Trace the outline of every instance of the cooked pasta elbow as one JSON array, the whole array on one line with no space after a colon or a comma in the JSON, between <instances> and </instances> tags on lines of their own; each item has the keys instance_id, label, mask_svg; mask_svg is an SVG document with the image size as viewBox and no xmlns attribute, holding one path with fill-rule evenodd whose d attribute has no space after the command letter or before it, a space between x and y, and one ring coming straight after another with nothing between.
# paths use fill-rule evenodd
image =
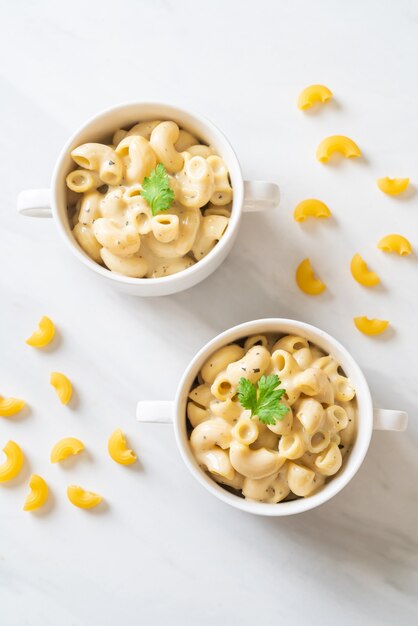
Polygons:
<instances>
[{"instance_id":1,"label":"cooked pasta elbow","mask_svg":"<svg viewBox=\"0 0 418 626\"><path fill-rule=\"evenodd\" d=\"M148 270L148 265L145 259L141 256L121 257L113 253L106 248L102 248L100 252L101 258L108 269L116 273L133 278L141 278L145 276Z\"/></svg>"},{"instance_id":2,"label":"cooked pasta elbow","mask_svg":"<svg viewBox=\"0 0 418 626\"><path fill-rule=\"evenodd\" d=\"M291 491L295 494L301 497L305 497L311 494L315 490L316 486L314 481L315 479L315 472L308 468L293 462L289 462L289 465L287 475L288 484Z\"/></svg>"},{"instance_id":3,"label":"cooked pasta elbow","mask_svg":"<svg viewBox=\"0 0 418 626\"><path fill-rule=\"evenodd\" d=\"M229 204L232 199L232 188L229 182L228 173L228 169L223 159L216 155L212 155L207 158L207 162L213 173L213 183L214 189L210 200L213 205L222 206Z\"/></svg>"},{"instance_id":4,"label":"cooked pasta elbow","mask_svg":"<svg viewBox=\"0 0 418 626\"><path fill-rule=\"evenodd\" d=\"M284 435L280 438L278 450L282 458L289 459L296 459L303 455L306 450L306 445L302 436L300 433L291 431L289 434Z\"/></svg>"},{"instance_id":5,"label":"cooked pasta elbow","mask_svg":"<svg viewBox=\"0 0 418 626\"><path fill-rule=\"evenodd\" d=\"M342 464L342 457L341 452L336 443L331 443L324 451L317 456L315 463L316 468L319 473L326 476L330 476L336 474L340 468Z\"/></svg>"},{"instance_id":6,"label":"cooked pasta elbow","mask_svg":"<svg viewBox=\"0 0 418 626\"><path fill-rule=\"evenodd\" d=\"M94 143L87 143L79 146L70 152L72 159L81 167L85 169L98 171L100 177L103 183L111 185L118 185L122 176L122 163L120 158L112 147L104 144Z\"/></svg>"},{"instance_id":7,"label":"cooked pasta elbow","mask_svg":"<svg viewBox=\"0 0 418 626\"><path fill-rule=\"evenodd\" d=\"M256 441L259 436L259 429L256 420L250 418L242 417L232 429L232 436L235 440L244 445L248 446Z\"/></svg>"},{"instance_id":8,"label":"cooked pasta elbow","mask_svg":"<svg viewBox=\"0 0 418 626\"><path fill-rule=\"evenodd\" d=\"M312 435L319 429L324 419L325 413L323 408L320 402L313 398L305 398L299 402L296 414L297 417L308 434Z\"/></svg>"},{"instance_id":9,"label":"cooked pasta elbow","mask_svg":"<svg viewBox=\"0 0 418 626\"><path fill-rule=\"evenodd\" d=\"M195 258L199 260L207 255L215 246L225 233L229 223L229 218L218 215L203 216L196 239L192 248L192 252Z\"/></svg>"},{"instance_id":10,"label":"cooked pasta elbow","mask_svg":"<svg viewBox=\"0 0 418 626\"><path fill-rule=\"evenodd\" d=\"M74 227L72 232L76 240L79 245L88 256L97 263L101 263L101 253L102 245L98 241L95 236L93 230L91 226L86 226L79 222L74 226Z\"/></svg>"},{"instance_id":11,"label":"cooked pasta elbow","mask_svg":"<svg viewBox=\"0 0 418 626\"><path fill-rule=\"evenodd\" d=\"M168 243L176 239L179 233L179 219L177 215L164 213L154 216L151 221L152 231L157 240L164 243Z\"/></svg>"},{"instance_id":12,"label":"cooked pasta elbow","mask_svg":"<svg viewBox=\"0 0 418 626\"><path fill-rule=\"evenodd\" d=\"M191 424L193 428L194 428L206 420L210 419L210 415L208 410L199 406L190 400L187 405L187 417Z\"/></svg>"},{"instance_id":13,"label":"cooked pasta elbow","mask_svg":"<svg viewBox=\"0 0 418 626\"><path fill-rule=\"evenodd\" d=\"M244 354L244 349L237 344L230 344L221 348L212 354L202 367L201 372L203 380L208 384L212 384L219 373L227 368L227 367L231 362L235 362L242 358Z\"/></svg>"},{"instance_id":14,"label":"cooked pasta elbow","mask_svg":"<svg viewBox=\"0 0 418 626\"><path fill-rule=\"evenodd\" d=\"M315 396L315 398L319 403L334 404L334 391L332 383L324 371L316 368L307 368L307 369L297 374L295 378L295 386L299 392L309 396Z\"/></svg>"},{"instance_id":15,"label":"cooked pasta elbow","mask_svg":"<svg viewBox=\"0 0 418 626\"><path fill-rule=\"evenodd\" d=\"M190 156L186 151L186 157L183 168L176 176L176 183L175 192L177 200L185 207L199 209L209 202L214 190L214 179L213 172L206 159L200 156Z\"/></svg>"},{"instance_id":16,"label":"cooked pasta elbow","mask_svg":"<svg viewBox=\"0 0 418 626\"><path fill-rule=\"evenodd\" d=\"M77 193L84 193L100 187L103 183L98 174L93 171L89 171L85 169L77 169L72 171L67 175L66 179L66 183L69 189Z\"/></svg>"},{"instance_id":17,"label":"cooked pasta elbow","mask_svg":"<svg viewBox=\"0 0 418 626\"><path fill-rule=\"evenodd\" d=\"M198 451L208 450L216 446L218 446L223 449L228 448L232 440L231 431L231 425L226 421L221 418L213 418L198 425L192 432L190 438L190 442L193 450Z\"/></svg>"},{"instance_id":18,"label":"cooked pasta elbow","mask_svg":"<svg viewBox=\"0 0 418 626\"><path fill-rule=\"evenodd\" d=\"M264 448L253 450L246 445L241 444L237 441L232 441L229 454L231 463L234 469L244 476L248 478L260 479L273 474L278 471L285 462L285 458L275 451Z\"/></svg>"},{"instance_id":19,"label":"cooked pasta elbow","mask_svg":"<svg viewBox=\"0 0 418 626\"><path fill-rule=\"evenodd\" d=\"M127 227L121 230L110 218L98 218L93 225L93 232L98 242L104 247L108 249L114 254L118 256L125 257L134 254L139 250L141 241L139 233L132 227Z\"/></svg>"},{"instance_id":20,"label":"cooked pasta elbow","mask_svg":"<svg viewBox=\"0 0 418 626\"><path fill-rule=\"evenodd\" d=\"M174 121L167 121L159 123L152 131L150 141L151 146L160 161L169 173L174 173L178 171L183 167L184 159L182 155L177 151L174 145L179 138L179 127Z\"/></svg>"},{"instance_id":21,"label":"cooked pasta elbow","mask_svg":"<svg viewBox=\"0 0 418 626\"><path fill-rule=\"evenodd\" d=\"M287 462L279 471L279 472L261 479L257 479L245 478L242 487L242 494L248 499L262 502L273 503L278 503L288 496L290 492L290 490L287 479Z\"/></svg>"},{"instance_id":22,"label":"cooked pasta elbow","mask_svg":"<svg viewBox=\"0 0 418 626\"><path fill-rule=\"evenodd\" d=\"M205 468L212 474L223 477L229 481L233 480L236 474L236 473L231 463L228 452L218 447L215 447L209 450L200 451L195 455L199 465Z\"/></svg>"},{"instance_id":23,"label":"cooked pasta elbow","mask_svg":"<svg viewBox=\"0 0 418 626\"><path fill-rule=\"evenodd\" d=\"M125 161L125 178L128 183L142 183L145 177L149 176L155 168L157 164L157 159L155 153L151 147L150 143L144 137L136 135L129 135L122 139L116 148L116 153Z\"/></svg>"}]
</instances>

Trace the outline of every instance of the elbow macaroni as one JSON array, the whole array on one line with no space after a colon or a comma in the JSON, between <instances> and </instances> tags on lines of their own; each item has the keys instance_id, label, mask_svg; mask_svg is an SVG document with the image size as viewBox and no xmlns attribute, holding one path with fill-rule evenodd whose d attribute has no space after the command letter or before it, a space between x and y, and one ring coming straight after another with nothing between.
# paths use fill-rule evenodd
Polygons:
<instances>
[{"instance_id":1,"label":"elbow macaroni","mask_svg":"<svg viewBox=\"0 0 418 626\"><path fill-rule=\"evenodd\" d=\"M51 385L55 388L57 395L62 404L66 405L70 402L72 395L73 387L72 389L72 384L68 378L64 374L57 372L53 372L50 377L50 381Z\"/></svg>"},{"instance_id":2,"label":"elbow macaroni","mask_svg":"<svg viewBox=\"0 0 418 626\"><path fill-rule=\"evenodd\" d=\"M331 212L328 207L324 203L317 199L306 199L299 203L295 208L294 213L294 217L295 221L301 222L305 221L308 217L319 218L327 218L331 217Z\"/></svg>"},{"instance_id":3,"label":"elbow macaroni","mask_svg":"<svg viewBox=\"0 0 418 626\"><path fill-rule=\"evenodd\" d=\"M24 511L32 511L37 509L44 505L48 497L49 492L48 485L42 477L38 475L32 474L29 483L30 492L27 497L24 506Z\"/></svg>"},{"instance_id":4,"label":"elbow macaroni","mask_svg":"<svg viewBox=\"0 0 418 626\"><path fill-rule=\"evenodd\" d=\"M13 416L19 412L25 407L26 403L24 400L12 397L4 397L0 396L0 417L8 417Z\"/></svg>"},{"instance_id":5,"label":"elbow macaroni","mask_svg":"<svg viewBox=\"0 0 418 626\"><path fill-rule=\"evenodd\" d=\"M409 256L412 252L412 247L410 243L406 238L401 235L397 234L391 234L382 238L378 243L378 248L385 252L390 252L395 253L401 256Z\"/></svg>"},{"instance_id":6,"label":"elbow macaroni","mask_svg":"<svg viewBox=\"0 0 418 626\"><path fill-rule=\"evenodd\" d=\"M10 439L3 449L7 459L0 465L0 483L7 482L16 477L22 469L24 461L24 456L20 446Z\"/></svg>"},{"instance_id":7,"label":"elbow macaroni","mask_svg":"<svg viewBox=\"0 0 418 626\"><path fill-rule=\"evenodd\" d=\"M226 163L210 146L199 144L196 137L172 121L153 121L136 123L129 131L121 129L115 132L112 146L98 143L83 144L72 151L71 156L78 167L67 175L68 201L74 237L81 248L95 262L105 266L108 270L133 278L154 278L167 276L185 270L208 254L224 234L229 224L233 192ZM170 208L153 216L150 206L141 194L143 180L154 170L158 163L162 163L169 174L169 181L174 193L174 202Z\"/></svg>"},{"instance_id":8,"label":"elbow macaroni","mask_svg":"<svg viewBox=\"0 0 418 626\"><path fill-rule=\"evenodd\" d=\"M326 164L334 153L340 153L346 158L356 158L361 156L361 151L355 142L349 138L344 136L335 135L326 138L320 143L317 149L316 156L319 161Z\"/></svg>"},{"instance_id":9,"label":"elbow macaroni","mask_svg":"<svg viewBox=\"0 0 418 626\"><path fill-rule=\"evenodd\" d=\"M359 316L354 318L354 323L357 329L364 334L369 335L376 335L380 334L386 330L389 325L389 321L385 320L375 319L370 319L365 316Z\"/></svg>"},{"instance_id":10,"label":"elbow macaroni","mask_svg":"<svg viewBox=\"0 0 418 626\"><path fill-rule=\"evenodd\" d=\"M319 295L326 289L326 285L319 279L315 277L313 269L309 259L304 259L297 268L296 273L296 282L299 288L305 293L309 295Z\"/></svg>"},{"instance_id":11,"label":"elbow macaroni","mask_svg":"<svg viewBox=\"0 0 418 626\"><path fill-rule=\"evenodd\" d=\"M356 407L355 390L349 378L345 376L336 360L309 343L305 338L292 335L277 337L257 335L219 349L203 364L194 387L190 390L187 408L187 417L191 427L190 446L199 466L217 482L235 490L247 499L276 504L289 497L306 497L316 492L329 478L337 473L354 443L356 431ZM237 395L237 388L241 376L256 383L261 375L276 372L287 392L282 400L290 409L282 419L267 427L240 405Z\"/></svg>"},{"instance_id":12,"label":"elbow macaroni","mask_svg":"<svg viewBox=\"0 0 418 626\"><path fill-rule=\"evenodd\" d=\"M71 151L71 156L77 165L87 170L91 170L97 172L102 182L109 185L118 185L122 177L122 163L120 158L112 147L103 144L95 143L86 143Z\"/></svg>"},{"instance_id":13,"label":"elbow macaroni","mask_svg":"<svg viewBox=\"0 0 418 626\"><path fill-rule=\"evenodd\" d=\"M90 509L96 506L101 503L103 499L101 495L91 492L84 490L81 486L72 485L67 488L67 496L70 502L75 506L79 508L86 509Z\"/></svg>"},{"instance_id":14,"label":"elbow macaroni","mask_svg":"<svg viewBox=\"0 0 418 626\"><path fill-rule=\"evenodd\" d=\"M137 457L133 450L129 449L127 445L125 437L121 429L116 429L111 435L108 441L108 451L110 456L113 460L119 464L124 465L129 465L133 463L137 460Z\"/></svg>"},{"instance_id":15,"label":"elbow macaroni","mask_svg":"<svg viewBox=\"0 0 418 626\"><path fill-rule=\"evenodd\" d=\"M50 457L51 463L56 463L61 461L67 458L71 455L75 455L78 454L85 449L83 442L76 438L71 437L67 437L60 440L56 443L52 449Z\"/></svg>"},{"instance_id":16,"label":"elbow macaroni","mask_svg":"<svg viewBox=\"0 0 418 626\"><path fill-rule=\"evenodd\" d=\"M38 348L42 348L46 346L53 340L55 333L55 328L53 323L47 316L43 316L40 321L37 330L26 340L26 344Z\"/></svg>"},{"instance_id":17,"label":"elbow macaroni","mask_svg":"<svg viewBox=\"0 0 418 626\"><path fill-rule=\"evenodd\" d=\"M360 254L355 254L352 259L350 267L351 273L354 279L360 284L367 287L374 286L380 283L380 279L376 273L369 270L366 263L362 258Z\"/></svg>"},{"instance_id":18,"label":"elbow macaroni","mask_svg":"<svg viewBox=\"0 0 418 626\"><path fill-rule=\"evenodd\" d=\"M380 190L389 195L397 195L401 193L407 189L409 185L409 178L394 178L385 177L377 179L377 184Z\"/></svg>"},{"instance_id":19,"label":"elbow macaroni","mask_svg":"<svg viewBox=\"0 0 418 626\"><path fill-rule=\"evenodd\" d=\"M314 84L309 86L302 90L298 98L298 108L301 110L306 110L310 108L317 103L324 103L328 101L332 98L333 94L326 86L318 84Z\"/></svg>"}]
</instances>

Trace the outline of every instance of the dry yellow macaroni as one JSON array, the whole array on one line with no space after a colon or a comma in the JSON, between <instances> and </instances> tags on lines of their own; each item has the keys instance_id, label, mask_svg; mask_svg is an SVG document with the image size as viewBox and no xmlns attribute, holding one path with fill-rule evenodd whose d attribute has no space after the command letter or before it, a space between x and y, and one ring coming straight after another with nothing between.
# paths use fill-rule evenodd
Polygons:
<instances>
[{"instance_id":1,"label":"dry yellow macaroni","mask_svg":"<svg viewBox=\"0 0 418 626\"><path fill-rule=\"evenodd\" d=\"M412 247L410 243L406 238L401 235L397 234L391 234L382 238L378 243L378 248L386 252L391 252L396 253L402 256L406 256L412 254Z\"/></svg>"},{"instance_id":2,"label":"dry yellow macaroni","mask_svg":"<svg viewBox=\"0 0 418 626\"><path fill-rule=\"evenodd\" d=\"M311 107L317 103L324 103L328 101L332 98L333 94L326 86L318 84L314 84L307 87L301 92L298 98L298 108L301 110L305 110Z\"/></svg>"},{"instance_id":3,"label":"dry yellow macaroni","mask_svg":"<svg viewBox=\"0 0 418 626\"><path fill-rule=\"evenodd\" d=\"M108 441L108 450L109 454L114 461L120 464L125 465L129 465L133 463L137 460L137 457L133 450L129 449L127 446L125 437L121 429L116 429L111 435Z\"/></svg>"},{"instance_id":4,"label":"dry yellow macaroni","mask_svg":"<svg viewBox=\"0 0 418 626\"><path fill-rule=\"evenodd\" d=\"M350 267L351 273L353 277L356 281L362 285L367 287L374 286L380 283L380 279L376 273L369 270L366 263L363 259L360 254L356 253L352 258Z\"/></svg>"},{"instance_id":5,"label":"dry yellow macaroni","mask_svg":"<svg viewBox=\"0 0 418 626\"><path fill-rule=\"evenodd\" d=\"M356 158L361 156L361 151L355 142L349 138L344 136L337 135L333 136L330 136L321 141L317 149L316 156L319 161L326 164L334 153L340 153L346 158Z\"/></svg>"},{"instance_id":6,"label":"dry yellow macaroni","mask_svg":"<svg viewBox=\"0 0 418 626\"><path fill-rule=\"evenodd\" d=\"M72 384L68 378L64 374L57 372L53 372L50 377L50 381L51 385L55 388L57 395L62 404L66 405L70 402L72 395L73 387L72 389Z\"/></svg>"},{"instance_id":7,"label":"dry yellow macaroni","mask_svg":"<svg viewBox=\"0 0 418 626\"><path fill-rule=\"evenodd\" d=\"M401 193L407 189L409 185L409 178L394 178L385 177L377 179L377 184L380 190L389 195L397 195Z\"/></svg>"},{"instance_id":8,"label":"dry yellow macaroni","mask_svg":"<svg viewBox=\"0 0 418 626\"><path fill-rule=\"evenodd\" d=\"M71 455L75 455L79 453L85 449L83 442L76 438L72 437L68 437L60 440L54 445L51 452L50 459L52 463L56 463L61 461L67 458Z\"/></svg>"},{"instance_id":9,"label":"dry yellow macaroni","mask_svg":"<svg viewBox=\"0 0 418 626\"><path fill-rule=\"evenodd\" d=\"M43 316L40 321L37 329L26 341L27 344L33 347L42 348L49 344L53 340L55 333L55 328L53 323L47 316Z\"/></svg>"},{"instance_id":10,"label":"dry yellow macaroni","mask_svg":"<svg viewBox=\"0 0 418 626\"><path fill-rule=\"evenodd\" d=\"M328 218L331 216L331 212L327 206L324 203L317 199L306 199L299 203L295 208L294 213L294 217L295 221L304 222L308 217L319 218Z\"/></svg>"},{"instance_id":11,"label":"dry yellow macaroni","mask_svg":"<svg viewBox=\"0 0 418 626\"><path fill-rule=\"evenodd\" d=\"M385 320L375 319L369 319L365 316L359 316L354 318L354 323L357 329L363 333L367 335L376 335L380 334L385 331L389 324L389 321Z\"/></svg>"},{"instance_id":12,"label":"dry yellow macaroni","mask_svg":"<svg viewBox=\"0 0 418 626\"><path fill-rule=\"evenodd\" d=\"M326 289L326 285L319 279L315 277L314 272L309 259L304 259L299 265L296 271L296 281L299 288L305 293L309 295L319 295Z\"/></svg>"},{"instance_id":13,"label":"dry yellow macaroni","mask_svg":"<svg viewBox=\"0 0 418 626\"><path fill-rule=\"evenodd\" d=\"M12 397L4 397L0 396L0 417L8 417L12 416L16 414L22 410L26 404L24 400Z\"/></svg>"},{"instance_id":14,"label":"dry yellow macaroni","mask_svg":"<svg viewBox=\"0 0 418 626\"><path fill-rule=\"evenodd\" d=\"M6 459L0 466L0 483L6 482L16 477L21 470L24 462L24 456L22 451L18 444L11 440L4 446L3 451L6 455Z\"/></svg>"},{"instance_id":15,"label":"dry yellow macaroni","mask_svg":"<svg viewBox=\"0 0 418 626\"><path fill-rule=\"evenodd\" d=\"M103 499L101 495L91 492L84 490L81 486L71 485L67 489L67 496L69 500L73 505L83 509L89 509L94 507L98 505Z\"/></svg>"},{"instance_id":16,"label":"dry yellow macaroni","mask_svg":"<svg viewBox=\"0 0 418 626\"><path fill-rule=\"evenodd\" d=\"M32 474L29 483L30 492L27 497L24 506L24 511L32 511L37 509L44 505L48 497L49 491L48 486L44 479L38 475Z\"/></svg>"},{"instance_id":17,"label":"dry yellow macaroni","mask_svg":"<svg viewBox=\"0 0 418 626\"><path fill-rule=\"evenodd\" d=\"M74 236L80 246L93 260L114 272L136 278L157 278L183 271L207 255L222 237L228 226L233 193L230 182L228 169L223 159L210 147L172 121L155 120L138 123L128 131L122 129L115 132L112 145L93 143L83 144L72 151L71 156L78 167L67 175L67 187L79 195L75 206L68 195ZM159 163L165 167L174 196L172 206L154 215L147 201L141 194L144 178L149 177Z\"/></svg>"},{"instance_id":18,"label":"dry yellow macaroni","mask_svg":"<svg viewBox=\"0 0 418 626\"><path fill-rule=\"evenodd\" d=\"M302 337L294 336L258 335L224 347L215 352L202 367L189 396L187 415L190 428L190 445L199 466L216 481L248 499L271 503L277 503L285 499L308 496L320 489L329 478L337 473L353 445L355 439L357 414L355 390L349 378L345 376L336 360ZM281 400L289 409L282 419L267 425L241 406L237 394L239 382L242 377L254 384L264 375L277 374L287 392Z\"/></svg>"}]
</instances>

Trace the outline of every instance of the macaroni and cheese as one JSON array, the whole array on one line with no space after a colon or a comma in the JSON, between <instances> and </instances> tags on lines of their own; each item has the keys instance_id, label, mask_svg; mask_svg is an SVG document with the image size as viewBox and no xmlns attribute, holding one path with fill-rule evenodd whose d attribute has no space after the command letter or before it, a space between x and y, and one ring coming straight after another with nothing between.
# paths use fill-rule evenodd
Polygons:
<instances>
[{"instance_id":1,"label":"macaroni and cheese","mask_svg":"<svg viewBox=\"0 0 418 626\"><path fill-rule=\"evenodd\" d=\"M189 395L187 410L190 445L199 466L217 482L245 498L262 502L277 503L283 500L309 496L321 488L327 480L339 471L355 440L357 415L356 393L352 383L334 358L300 336L258 335L224 347L214 353L203 366ZM240 388L258 385L258 399L254 394L253 400L262 403L266 400L266 383L269 379L282 386L280 410L274 419L263 419L260 406L257 414L245 408ZM268 410L274 412L276 404L269 403Z\"/></svg>"},{"instance_id":2,"label":"macaroni and cheese","mask_svg":"<svg viewBox=\"0 0 418 626\"><path fill-rule=\"evenodd\" d=\"M228 226L231 210L233 193L226 164L211 146L200 143L199 139L170 120L163 121L155 120L136 124L129 130L119 129L114 133L111 144L87 143L72 150L71 156L77 167L67 175L66 182L69 189L68 202L74 236L80 246L93 260L114 272L136 278L156 278L170 275L186 269L205 257L222 237Z\"/></svg>"}]
</instances>

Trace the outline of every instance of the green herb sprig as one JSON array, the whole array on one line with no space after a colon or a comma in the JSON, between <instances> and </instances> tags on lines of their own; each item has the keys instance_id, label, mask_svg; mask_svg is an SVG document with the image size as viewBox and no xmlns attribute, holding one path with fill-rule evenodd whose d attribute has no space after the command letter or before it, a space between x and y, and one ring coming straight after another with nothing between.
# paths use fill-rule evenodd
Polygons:
<instances>
[{"instance_id":1,"label":"green herb sprig","mask_svg":"<svg viewBox=\"0 0 418 626\"><path fill-rule=\"evenodd\" d=\"M238 386L238 400L244 408L251 411L251 417L258 417L259 421L267 425L272 425L276 424L277 420L282 420L289 410L287 406L279 401L286 392L284 388L279 388L281 381L275 373L267 376L262 376L256 384L251 383L248 379L241 377Z\"/></svg>"},{"instance_id":2,"label":"green herb sprig","mask_svg":"<svg viewBox=\"0 0 418 626\"><path fill-rule=\"evenodd\" d=\"M170 185L170 181L166 170L163 164L159 163L154 170L150 173L149 177L145 177L142 186L140 194L148 203L154 216L158 213L165 211L171 206L174 200L174 192Z\"/></svg>"}]
</instances>

